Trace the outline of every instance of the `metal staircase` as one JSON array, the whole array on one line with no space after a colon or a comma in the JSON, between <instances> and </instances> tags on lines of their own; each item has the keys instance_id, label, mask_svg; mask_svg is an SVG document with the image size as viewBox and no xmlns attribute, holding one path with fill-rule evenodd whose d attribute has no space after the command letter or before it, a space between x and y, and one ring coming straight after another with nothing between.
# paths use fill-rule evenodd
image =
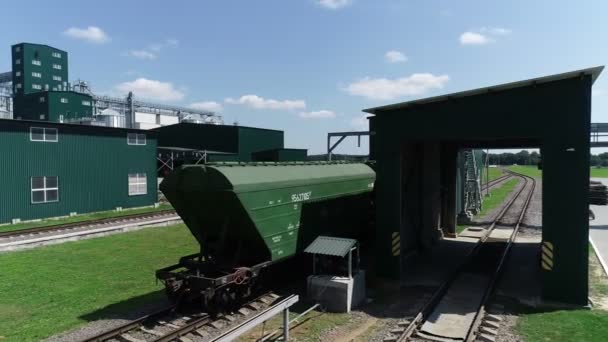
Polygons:
<instances>
[{"instance_id":1,"label":"metal staircase","mask_svg":"<svg viewBox=\"0 0 608 342\"><path fill-rule=\"evenodd\" d=\"M475 215L481 211L482 201L480 178L480 171L477 163L475 154L473 150L464 150L465 162L465 168L464 201L464 207L466 211L474 215Z\"/></svg>"}]
</instances>

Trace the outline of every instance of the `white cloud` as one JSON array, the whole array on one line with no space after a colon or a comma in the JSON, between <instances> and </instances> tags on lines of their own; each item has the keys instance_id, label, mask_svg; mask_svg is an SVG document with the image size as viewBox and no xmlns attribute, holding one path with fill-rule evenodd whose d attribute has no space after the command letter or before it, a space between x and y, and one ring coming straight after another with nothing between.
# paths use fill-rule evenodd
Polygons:
<instances>
[{"instance_id":1,"label":"white cloud","mask_svg":"<svg viewBox=\"0 0 608 342\"><path fill-rule=\"evenodd\" d=\"M326 119L335 118L336 116L335 112L328 110L318 110L320 111L301 112L299 113L299 117L305 119Z\"/></svg>"},{"instance_id":2,"label":"white cloud","mask_svg":"<svg viewBox=\"0 0 608 342\"><path fill-rule=\"evenodd\" d=\"M84 40L88 42L100 44L100 43L104 43L110 40L109 36L100 28L95 26L90 26L84 29L82 28L72 27L63 32L65 35L72 38Z\"/></svg>"},{"instance_id":3,"label":"white cloud","mask_svg":"<svg viewBox=\"0 0 608 342\"><path fill-rule=\"evenodd\" d=\"M317 3L321 6L330 9L334 10L342 8L347 6L351 4L353 0L316 0Z\"/></svg>"},{"instance_id":4,"label":"white cloud","mask_svg":"<svg viewBox=\"0 0 608 342\"><path fill-rule=\"evenodd\" d=\"M146 50L131 50L126 54L128 55L132 57L133 57L146 60L153 60L157 59L158 56L154 53Z\"/></svg>"},{"instance_id":5,"label":"white cloud","mask_svg":"<svg viewBox=\"0 0 608 342\"><path fill-rule=\"evenodd\" d=\"M394 50L390 50L385 53L385 60L391 63L406 62L408 59L402 52Z\"/></svg>"},{"instance_id":6,"label":"white cloud","mask_svg":"<svg viewBox=\"0 0 608 342\"><path fill-rule=\"evenodd\" d=\"M348 85L345 89L350 95L361 96L378 100L389 100L404 96L412 96L425 94L429 91L442 88L449 80L449 75L441 75L437 76L429 73L416 73L409 76L396 79L376 78L371 78L367 77Z\"/></svg>"},{"instance_id":7,"label":"white cloud","mask_svg":"<svg viewBox=\"0 0 608 342\"><path fill-rule=\"evenodd\" d=\"M256 95L244 95L237 99L229 98L225 99L225 102L231 104L239 104L247 106L252 108L259 109L289 110L299 109L303 109L307 106L304 100L285 100L265 99Z\"/></svg>"},{"instance_id":8,"label":"white cloud","mask_svg":"<svg viewBox=\"0 0 608 342\"><path fill-rule=\"evenodd\" d=\"M465 32L460 35L460 43L463 45L483 45L495 42L497 36L505 36L510 34L513 32L509 29L500 27L482 27L477 30L473 30Z\"/></svg>"},{"instance_id":9,"label":"white cloud","mask_svg":"<svg viewBox=\"0 0 608 342\"><path fill-rule=\"evenodd\" d=\"M173 84L169 82L164 82L142 78L137 78L136 80L119 84L115 88L117 91L123 94L128 93L129 91L133 92L135 96L160 101L173 101L182 100L185 95L183 92L175 88Z\"/></svg>"},{"instance_id":10,"label":"white cloud","mask_svg":"<svg viewBox=\"0 0 608 342\"><path fill-rule=\"evenodd\" d=\"M179 45L179 41L176 39L168 39L162 42L150 44L147 48L141 49L133 49L127 52L126 55L137 58L147 60L154 60L158 58L158 54L163 50L170 47L175 47Z\"/></svg>"},{"instance_id":11,"label":"white cloud","mask_svg":"<svg viewBox=\"0 0 608 342\"><path fill-rule=\"evenodd\" d=\"M357 130L369 130L369 122L368 117L373 116L369 114L364 114L352 119L350 123L353 128Z\"/></svg>"},{"instance_id":12,"label":"white cloud","mask_svg":"<svg viewBox=\"0 0 608 342\"><path fill-rule=\"evenodd\" d=\"M460 43L463 45L484 45L493 42L493 40L487 36L480 33L468 31L461 34L460 39Z\"/></svg>"},{"instance_id":13,"label":"white cloud","mask_svg":"<svg viewBox=\"0 0 608 342\"><path fill-rule=\"evenodd\" d=\"M223 108L222 104L219 103L214 101L207 101L203 102L196 102L189 105L190 108L208 111L215 112L220 112L224 109Z\"/></svg>"},{"instance_id":14,"label":"white cloud","mask_svg":"<svg viewBox=\"0 0 608 342\"><path fill-rule=\"evenodd\" d=\"M493 35L508 35L512 33L512 30L500 27L483 27L478 31L485 33L487 33Z\"/></svg>"}]
</instances>

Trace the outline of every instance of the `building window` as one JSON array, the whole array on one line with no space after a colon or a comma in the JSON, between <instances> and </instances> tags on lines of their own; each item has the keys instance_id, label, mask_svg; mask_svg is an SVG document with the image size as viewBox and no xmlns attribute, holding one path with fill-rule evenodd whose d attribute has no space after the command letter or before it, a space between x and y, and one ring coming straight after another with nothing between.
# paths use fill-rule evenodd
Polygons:
<instances>
[{"instance_id":1,"label":"building window","mask_svg":"<svg viewBox=\"0 0 608 342\"><path fill-rule=\"evenodd\" d=\"M61 53L57 52L53 52L52 55L54 57L59 58L63 57L61 55Z\"/></svg>"},{"instance_id":2,"label":"building window","mask_svg":"<svg viewBox=\"0 0 608 342\"><path fill-rule=\"evenodd\" d=\"M58 142L58 130L55 128L30 127L30 141L53 142Z\"/></svg>"},{"instance_id":3,"label":"building window","mask_svg":"<svg viewBox=\"0 0 608 342\"><path fill-rule=\"evenodd\" d=\"M82 103L83 106L91 106L91 102L89 101L87 101L83 100Z\"/></svg>"},{"instance_id":4,"label":"building window","mask_svg":"<svg viewBox=\"0 0 608 342\"><path fill-rule=\"evenodd\" d=\"M32 77L41 78L41 73L37 72L32 72Z\"/></svg>"},{"instance_id":5,"label":"building window","mask_svg":"<svg viewBox=\"0 0 608 342\"><path fill-rule=\"evenodd\" d=\"M146 136L145 134L135 133L128 133L128 145L146 145Z\"/></svg>"},{"instance_id":6,"label":"building window","mask_svg":"<svg viewBox=\"0 0 608 342\"><path fill-rule=\"evenodd\" d=\"M52 87L53 92L54 91L57 91L57 87Z\"/></svg>"},{"instance_id":7,"label":"building window","mask_svg":"<svg viewBox=\"0 0 608 342\"><path fill-rule=\"evenodd\" d=\"M32 64L34 65L41 66L41 61L39 60L34 60L36 59L32 60Z\"/></svg>"},{"instance_id":8,"label":"building window","mask_svg":"<svg viewBox=\"0 0 608 342\"><path fill-rule=\"evenodd\" d=\"M16 59L15 62L15 64L19 65L20 63L21 65L21 59Z\"/></svg>"},{"instance_id":9,"label":"building window","mask_svg":"<svg viewBox=\"0 0 608 342\"><path fill-rule=\"evenodd\" d=\"M62 78L59 76L53 75L53 77L52 77L54 81L62 81Z\"/></svg>"},{"instance_id":10,"label":"building window","mask_svg":"<svg viewBox=\"0 0 608 342\"><path fill-rule=\"evenodd\" d=\"M21 75L21 71L16 71L15 75L16 77L20 77Z\"/></svg>"},{"instance_id":11,"label":"building window","mask_svg":"<svg viewBox=\"0 0 608 342\"><path fill-rule=\"evenodd\" d=\"M61 98L60 101L62 103L68 103L68 99L66 98Z\"/></svg>"},{"instance_id":12,"label":"building window","mask_svg":"<svg viewBox=\"0 0 608 342\"><path fill-rule=\"evenodd\" d=\"M22 84L21 83L17 83L15 87L18 89L21 89L22 88Z\"/></svg>"},{"instance_id":13,"label":"building window","mask_svg":"<svg viewBox=\"0 0 608 342\"><path fill-rule=\"evenodd\" d=\"M54 64L52 65L53 69L61 70L62 68L62 66L58 64Z\"/></svg>"},{"instance_id":14,"label":"building window","mask_svg":"<svg viewBox=\"0 0 608 342\"><path fill-rule=\"evenodd\" d=\"M32 89L41 90L42 88L42 86L38 84L32 84Z\"/></svg>"},{"instance_id":15,"label":"building window","mask_svg":"<svg viewBox=\"0 0 608 342\"><path fill-rule=\"evenodd\" d=\"M46 119L46 115L44 114L40 114L40 120L45 120Z\"/></svg>"},{"instance_id":16,"label":"building window","mask_svg":"<svg viewBox=\"0 0 608 342\"><path fill-rule=\"evenodd\" d=\"M31 177L31 202L34 204L54 202L59 202L58 193L58 176L45 176L43 177Z\"/></svg>"},{"instance_id":17,"label":"building window","mask_svg":"<svg viewBox=\"0 0 608 342\"><path fill-rule=\"evenodd\" d=\"M145 173L138 173L134 174L128 174L128 188L129 196L140 195L147 195L147 178Z\"/></svg>"},{"instance_id":18,"label":"building window","mask_svg":"<svg viewBox=\"0 0 608 342\"><path fill-rule=\"evenodd\" d=\"M18 47L15 47L15 52L20 52L21 50L20 46L16 46Z\"/></svg>"},{"instance_id":19,"label":"building window","mask_svg":"<svg viewBox=\"0 0 608 342\"><path fill-rule=\"evenodd\" d=\"M45 97L43 96L39 98L39 102L42 103L46 102L45 101Z\"/></svg>"}]
</instances>

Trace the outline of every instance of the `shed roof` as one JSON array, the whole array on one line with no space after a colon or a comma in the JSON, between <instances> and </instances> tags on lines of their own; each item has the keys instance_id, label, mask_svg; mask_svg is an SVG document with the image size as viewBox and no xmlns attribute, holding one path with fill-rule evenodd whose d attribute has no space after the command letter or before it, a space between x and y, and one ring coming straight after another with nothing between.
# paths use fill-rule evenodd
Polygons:
<instances>
[{"instance_id":1,"label":"shed roof","mask_svg":"<svg viewBox=\"0 0 608 342\"><path fill-rule=\"evenodd\" d=\"M562 80L587 75L592 76L592 83L596 80L604 68L604 66L593 67L557 74L525 80L497 85L459 92L443 95L415 100L377 107L365 109L362 111L373 114L378 114L382 112L406 108L412 106L447 101L454 99L484 94L518 88L533 86L539 84Z\"/></svg>"},{"instance_id":2,"label":"shed roof","mask_svg":"<svg viewBox=\"0 0 608 342\"><path fill-rule=\"evenodd\" d=\"M343 257L347 255L352 248L357 244L357 240L345 238L323 236L319 236L305 249L304 253L326 255Z\"/></svg>"}]
</instances>

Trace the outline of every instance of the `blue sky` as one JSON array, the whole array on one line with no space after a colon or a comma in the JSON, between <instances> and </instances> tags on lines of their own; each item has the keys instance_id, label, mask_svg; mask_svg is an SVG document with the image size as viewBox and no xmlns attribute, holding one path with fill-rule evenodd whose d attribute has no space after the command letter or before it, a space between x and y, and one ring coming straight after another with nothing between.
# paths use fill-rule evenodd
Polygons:
<instances>
[{"instance_id":1,"label":"blue sky","mask_svg":"<svg viewBox=\"0 0 608 342\"><path fill-rule=\"evenodd\" d=\"M606 43L608 2L596 1L380 0L246 0L188 1L68 1L56 2L31 0L5 4L3 13L4 29L0 39L5 51L0 61L0 71L10 71L10 45L22 41L48 44L70 52L70 80L79 78L89 81L97 94L121 95L130 88L139 96L162 102L220 110L226 122L285 130L287 147L309 148L311 153L324 153L326 132L364 129L361 110L365 108L605 64L608 59L608 47ZM593 121L608 121L608 76L602 74L594 86ZM339 150L348 153L367 152L352 140Z\"/></svg>"}]
</instances>

